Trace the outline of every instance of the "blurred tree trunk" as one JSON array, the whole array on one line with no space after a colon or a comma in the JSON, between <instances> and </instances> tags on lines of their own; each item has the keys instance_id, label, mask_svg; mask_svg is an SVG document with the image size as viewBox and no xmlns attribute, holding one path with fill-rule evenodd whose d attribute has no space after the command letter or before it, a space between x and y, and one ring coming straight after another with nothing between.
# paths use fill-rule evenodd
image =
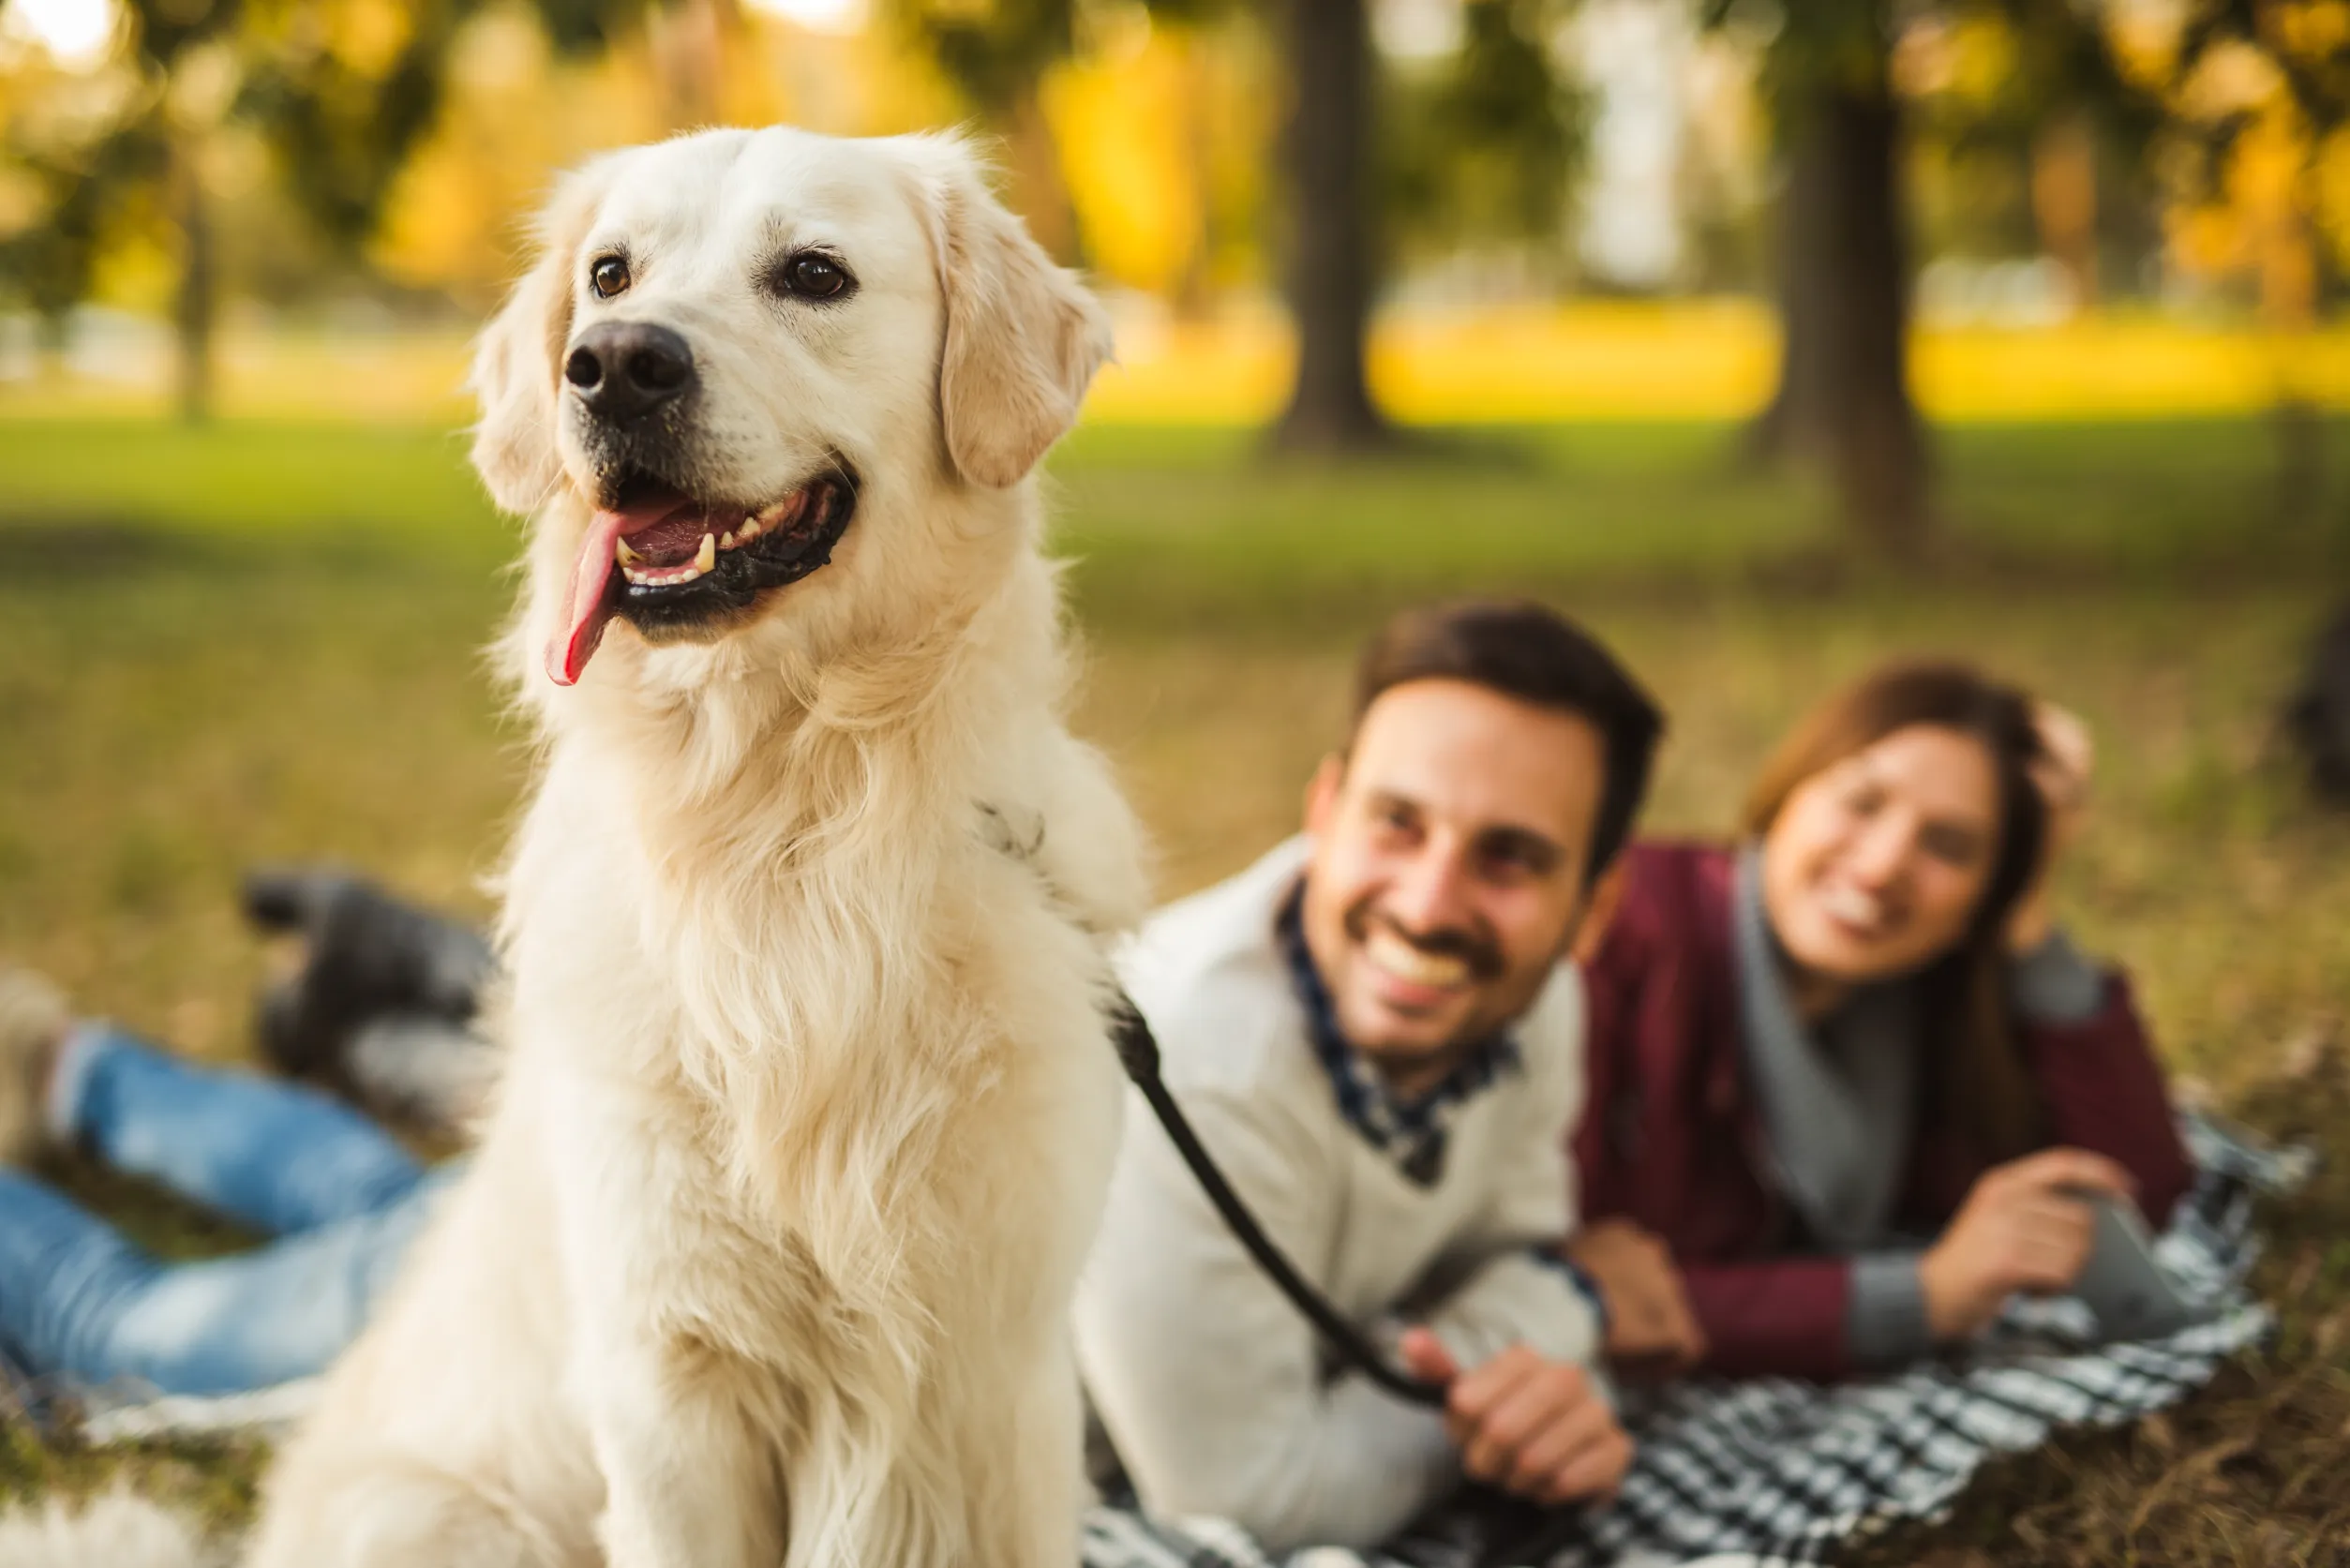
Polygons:
<instances>
[{"instance_id":1,"label":"blurred tree trunk","mask_svg":"<svg viewBox=\"0 0 2350 1568\"><path fill-rule=\"evenodd\" d=\"M38 373L45 381L62 381L66 374L71 345L69 311L65 309L53 310L37 307L32 319L36 359Z\"/></svg>"},{"instance_id":2,"label":"blurred tree trunk","mask_svg":"<svg viewBox=\"0 0 2350 1568\"><path fill-rule=\"evenodd\" d=\"M1778 389L1752 433L1758 453L1825 467L1854 535L1881 555L1914 559L1928 545L1927 446L1907 380L1908 265L1899 193L1899 110L1881 73L1871 86L1827 85L1784 107L1782 131L1789 165L1782 204L1779 291L1783 350Z\"/></svg>"},{"instance_id":3,"label":"blurred tree trunk","mask_svg":"<svg viewBox=\"0 0 2350 1568\"><path fill-rule=\"evenodd\" d=\"M1024 78L1000 113L1006 125L1010 171L1009 204L1023 217L1032 236L1055 260L1070 266L1082 261L1074 204L1061 167L1058 145L1043 106L1040 80L1033 74Z\"/></svg>"},{"instance_id":4,"label":"blurred tree trunk","mask_svg":"<svg viewBox=\"0 0 2350 1568\"><path fill-rule=\"evenodd\" d=\"M171 200L182 244L180 271L172 309L176 351L175 376L178 410L184 422L200 423L209 418L213 405L217 302L215 256L211 222L202 178L201 142L191 133L176 138L172 154Z\"/></svg>"},{"instance_id":5,"label":"blurred tree trunk","mask_svg":"<svg viewBox=\"0 0 2350 1568\"><path fill-rule=\"evenodd\" d=\"M2085 313L2096 307L2099 291L2097 240L2097 169L2095 131L2086 112L2076 112L2053 119L2034 140L2031 156L2031 202L2042 248L2063 267L2073 288L2073 313Z\"/></svg>"},{"instance_id":6,"label":"blurred tree trunk","mask_svg":"<svg viewBox=\"0 0 2350 1568\"><path fill-rule=\"evenodd\" d=\"M648 37L666 122L672 130L688 131L725 123L724 59L737 43L742 27L739 0L670 0L655 6L648 16Z\"/></svg>"},{"instance_id":7,"label":"blurred tree trunk","mask_svg":"<svg viewBox=\"0 0 2350 1568\"><path fill-rule=\"evenodd\" d=\"M2316 522L2326 497L2325 422L2309 383L2310 344L2318 318L2317 242L2304 203L2303 179L2291 176L2263 193L2254 227L2262 319L2270 335L2276 393L2270 422L2277 441L2276 503L2279 521L2290 529Z\"/></svg>"},{"instance_id":8,"label":"blurred tree trunk","mask_svg":"<svg viewBox=\"0 0 2350 1568\"><path fill-rule=\"evenodd\" d=\"M1299 358L1292 397L1272 436L1277 449L1340 453L1394 445L1397 434L1370 399L1366 378L1366 342L1375 284L1371 159L1372 67L1366 0L1289 0L1287 55L1295 97L1283 147L1293 218L1285 272L1285 291L1299 337Z\"/></svg>"},{"instance_id":9,"label":"blurred tree trunk","mask_svg":"<svg viewBox=\"0 0 2350 1568\"><path fill-rule=\"evenodd\" d=\"M1206 55L1195 32L1186 29L1180 39L1182 157L1193 202L1194 217L1189 250L1174 287L1173 310L1179 320L1205 320L1212 306L1212 275L1217 243L1215 178L1209 121L1213 82Z\"/></svg>"}]
</instances>

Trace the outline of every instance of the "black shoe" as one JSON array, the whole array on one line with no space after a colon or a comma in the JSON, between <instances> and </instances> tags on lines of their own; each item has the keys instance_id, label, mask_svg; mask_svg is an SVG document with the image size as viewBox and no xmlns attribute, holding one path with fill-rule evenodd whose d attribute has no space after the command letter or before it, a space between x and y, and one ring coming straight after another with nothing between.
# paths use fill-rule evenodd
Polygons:
<instances>
[{"instance_id":1,"label":"black shoe","mask_svg":"<svg viewBox=\"0 0 2350 1568\"><path fill-rule=\"evenodd\" d=\"M268 1060L289 1075L349 1085L348 1047L362 1026L386 1016L435 1019L460 1025L472 1019L494 965L490 949L480 934L454 921L398 902L366 881L340 871L312 867L259 869L246 877L242 895L247 917L262 931L300 937L306 948L300 968L260 998L256 1029Z\"/></svg>"}]
</instances>

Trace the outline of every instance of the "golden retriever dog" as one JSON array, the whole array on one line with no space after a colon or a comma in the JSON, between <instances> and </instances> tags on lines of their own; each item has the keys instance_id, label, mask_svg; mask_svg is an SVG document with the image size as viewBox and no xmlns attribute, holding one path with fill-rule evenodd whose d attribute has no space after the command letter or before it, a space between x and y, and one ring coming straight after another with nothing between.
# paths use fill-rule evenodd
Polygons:
<instances>
[{"instance_id":1,"label":"golden retriever dog","mask_svg":"<svg viewBox=\"0 0 2350 1568\"><path fill-rule=\"evenodd\" d=\"M970 154L951 138L842 141L782 129L712 131L601 157L563 181L540 223L541 257L480 341L475 462L500 505L532 517L523 606L504 650L545 741L542 770L502 883L508 1065L471 1164L269 1477L247 1561L257 1568L1060 1568L1076 1561L1082 1412L1065 1319L1117 1139L1121 1077L1104 1027L1105 937L1140 916L1145 896L1137 830L1099 756L1069 735L1055 570L1040 553L1035 464L1070 425L1109 344L1100 308L991 197Z\"/></svg>"}]
</instances>

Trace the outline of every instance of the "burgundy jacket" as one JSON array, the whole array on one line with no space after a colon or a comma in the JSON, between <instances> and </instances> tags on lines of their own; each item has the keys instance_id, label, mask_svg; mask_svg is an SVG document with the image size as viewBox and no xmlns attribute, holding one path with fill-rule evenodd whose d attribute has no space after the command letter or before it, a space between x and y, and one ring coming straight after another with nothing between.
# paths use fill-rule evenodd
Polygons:
<instances>
[{"instance_id":1,"label":"burgundy jacket","mask_svg":"<svg viewBox=\"0 0 2350 1568\"><path fill-rule=\"evenodd\" d=\"M1571 1138L1583 1222L1623 1217L1657 1234L1671 1247L1710 1348L1707 1366L1729 1374L1778 1373L1833 1380L1848 1374L1849 1260L1802 1252L1801 1222L1769 1179L1763 1122L1745 1071L1732 934L1734 852L1715 846L1648 843L1629 847L1624 900L1589 972L1588 1090L1582 1120ZM2158 1227L2189 1186L2190 1173L2161 1075L2122 978L2108 975L2103 1009L2084 1023L2058 1026L2024 1022L2020 1038L2058 1144L2087 1148L2115 1158L2136 1177L2142 1207ZM1947 1128L1919 1127L1894 1223L1919 1234L1939 1232L1983 1168Z\"/></svg>"}]
</instances>

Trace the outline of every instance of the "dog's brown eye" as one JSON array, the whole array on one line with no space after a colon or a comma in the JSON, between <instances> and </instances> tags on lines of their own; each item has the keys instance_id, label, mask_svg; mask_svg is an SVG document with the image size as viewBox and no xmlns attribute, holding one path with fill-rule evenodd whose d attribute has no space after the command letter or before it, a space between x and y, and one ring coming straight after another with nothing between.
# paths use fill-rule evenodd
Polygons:
<instances>
[{"instance_id":1,"label":"dog's brown eye","mask_svg":"<svg viewBox=\"0 0 2350 1568\"><path fill-rule=\"evenodd\" d=\"M631 285L631 276L626 261L618 256L606 256L597 261L591 268L591 280L592 290L599 298L610 299L625 291Z\"/></svg>"},{"instance_id":2,"label":"dog's brown eye","mask_svg":"<svg viewBox=\"0 0 2350 1568\"><path fill-rule=\"evenodd\" d=\"M849 286L850 280L846 269L829 257L814 252L804 252L787 259L781 270L782 279L789 292L812 299L830 299L841 295Z\"/></svg>"}]
</instances>

